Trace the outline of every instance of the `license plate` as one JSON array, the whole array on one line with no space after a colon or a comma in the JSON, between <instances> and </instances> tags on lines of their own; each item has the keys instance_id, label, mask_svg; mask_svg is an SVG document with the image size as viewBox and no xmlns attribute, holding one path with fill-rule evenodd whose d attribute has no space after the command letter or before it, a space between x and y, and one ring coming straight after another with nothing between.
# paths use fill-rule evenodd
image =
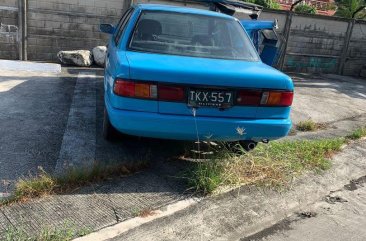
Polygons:
<instances>
[{"instance_id":1,"label":"license plate","mask_svg":"<svg viewBox=\"0 0 366 241\"><path fill-rule=\"evenodd\" d=\"M189 106L198 107L202 106L203 107L208 107L227 108L231 106L232 106L233 100L233 92L229 91L219 90L200 90L196 89L194 90L190 89L188 95L188 104Z\"/></svg>"}]
</instances>

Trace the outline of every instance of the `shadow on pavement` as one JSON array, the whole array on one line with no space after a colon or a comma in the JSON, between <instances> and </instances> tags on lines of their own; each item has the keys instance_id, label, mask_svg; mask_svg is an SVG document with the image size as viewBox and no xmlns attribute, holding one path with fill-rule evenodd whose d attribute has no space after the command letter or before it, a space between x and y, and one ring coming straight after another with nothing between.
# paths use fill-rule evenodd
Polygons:
<instances>
[{"instance_id":1,"label":"shadow on pavement","mask_svg":"<svg viewBox=\"0 0 366 241\"><path fill-rule=\"evenodd\" d=\"M332 77L323 76L319 77L320 76L304 75L298 74L293 78L295 87L299 88L304 87L309 88L313 88L314 90L318 90L323 88L332 89L338 92L346 95L352 98L366 99L366 80L357 79L350 77L344 76L344 80L337 79L333 79Z\"/></svg>"}]
</instances>

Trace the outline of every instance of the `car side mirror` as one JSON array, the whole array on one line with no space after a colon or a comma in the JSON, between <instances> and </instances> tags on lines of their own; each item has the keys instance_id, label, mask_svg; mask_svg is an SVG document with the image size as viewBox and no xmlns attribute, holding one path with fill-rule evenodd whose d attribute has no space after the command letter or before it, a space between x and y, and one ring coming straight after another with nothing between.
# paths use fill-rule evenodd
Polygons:
<instances>
[{"instance_id":1,"label":"car side mirror","mask_svg":"<svg viewBox=\"0 0 366 241\"><path fill-rule=\"evenodd\" d=\"M111 24L100 24L100 31L104 33L110 34L114 34L115 30L115 27Z\"/></svg>"}]
</instances>

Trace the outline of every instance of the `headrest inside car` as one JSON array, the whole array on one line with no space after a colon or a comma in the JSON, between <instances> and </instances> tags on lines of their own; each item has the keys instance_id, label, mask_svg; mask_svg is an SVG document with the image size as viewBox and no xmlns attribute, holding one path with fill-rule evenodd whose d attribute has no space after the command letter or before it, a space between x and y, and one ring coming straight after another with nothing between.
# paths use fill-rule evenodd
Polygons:
<instances>
[{"instance_id":1,"label":"headrest inside car","mask_svg":"<svg viewBox=\"0 0 366 241\"><path fill-rule=\"evenodd\" d=\"M162 27L160 22L155 20L149 19L144 19L142 20L141 20L137 28L137 35L138 39L143 40L152 40L154 39L153 35L161 35L162 33Z\"/></svg>"}]
</instances>

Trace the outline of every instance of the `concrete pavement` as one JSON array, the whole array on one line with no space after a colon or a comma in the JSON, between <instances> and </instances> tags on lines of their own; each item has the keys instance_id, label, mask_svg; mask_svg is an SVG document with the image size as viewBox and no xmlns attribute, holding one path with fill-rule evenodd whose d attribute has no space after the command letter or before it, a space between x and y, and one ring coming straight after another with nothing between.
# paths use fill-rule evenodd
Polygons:
<instances>
[{"instance_id":1,"label":"concrete pavement","mask_svg":"<svg viewBox=\"0 0 366 241\"><path fill-rule=\"evenodd\" d=\"M132 218L143 209L159 209L165 206L190 197L190 193L185 192L184 181L176 177L188 164L173 158L182 153L183 142L130 138L126 141L120 140L112 143L104 141L101 135L103 100L102 70L93 69L64 68L60 74L48 73L13 71L2 71L0 78L0 193L11 192L11 184L20 177L35 173L40 165L49 173L62 172L63 168L90 165L96 162L105 164L124 163L132 163L143 158L151 163L149 168L131 176L121 177L102 183L92 185L61 196L53 196L40 200L35 200L25 204L19 204L0 209L0 233L10 225L23 228L31 233L39 231L44 225L57 226L67 221L78 225L96 230L120 223ZM342 135L365 123L366 109L362 108L366 103L364 84L361 79L351 79L347 82L324 76L318 78L301 76L295 78L296 91L293 117L295 122L312 117L315 121L332 123L339 125L341 118L346 124L325 130L329 136ZM328 96L333 96L341 102L357 104L337 108L336 103ZM318 81L323 86L317 98L315 94L313 86ZM335 113L321 116L326 108ZM298 134L294 138L308 138L307 134ZM319 137L318 133L310 135L314 138ZM301 104L305 100L307 104Z\"/></svg>"},{"instance_id":2,"label":"concrete pavement","mask_svg":"<svg viewBox=\"0 0 366 241\"><path fill-rule=\"evenodd\" d=\"M309 206L329 195L335 197L342 188L351 181L366 175L366 140L364 139L346 148L332 160L333 165L331 169L321 175L308 174L294 181L291 189L283 192L248 186L217 196L205 199L187 208L166 217L160 218L135 228L126 230L122 223L117 225L124 232L111 239L96 239L93 234L86 236L77 241L111 240L115 241L130 240L148 241L173 240L188 240L192 241L213 240L259 240L267 234L267 228L274 230L273 225L287 223L293 213L303 213L306 218L308 213L317 210ZM364 200L352 209L352 202L347 209L343 210L347 218L343 223L348 225L356 222L354 229L360 228L358 235L364 234L365 217L362 217L366 211L365 201ZM270 240L299 240L296 238L311 232L311 230L303 230L300 223L297 229L303 231L290 236L294 238L282 239L283 235ZM344 197L348 200L361 200L364 196L359 196L357 191ZM303 236L301 240L324 240L316 237L316 228L312 236ZM328 223L327 227L329 231L338 227L336 223ZM286 230L282 232L285 237L290 231ZM337 220L341 219L342 213L339 213ZM336 240L354 240L348 239L334 239ZM258 236L254 234L263 231ZM322 235L326 235L325 229ZM343 235L338 238L347 237ZM366 236L362 236L364 241ZM314 237L309 239L305 237ZM103 234L103 230L99 232Z\"/></svg>"},{"instance_id":3,"label":"concrete pavement","mask_svg":"<svg viewBox=\"0 0 366 241\"><path fill-rule=\"evenodd\" d=\"M347 185L340 190L333 192L326 196L322 201L318 202L307 209L308 211L302 213L298 213L290 217L276 225L250 237L241 239L241 241L291 241L295 240L300 241L316 240L327 241L342 241L346 240L359 241L364 241L366 238L366 176ZM307 213L313 214L308 216Z\"/></svg>"}]
</instances>

